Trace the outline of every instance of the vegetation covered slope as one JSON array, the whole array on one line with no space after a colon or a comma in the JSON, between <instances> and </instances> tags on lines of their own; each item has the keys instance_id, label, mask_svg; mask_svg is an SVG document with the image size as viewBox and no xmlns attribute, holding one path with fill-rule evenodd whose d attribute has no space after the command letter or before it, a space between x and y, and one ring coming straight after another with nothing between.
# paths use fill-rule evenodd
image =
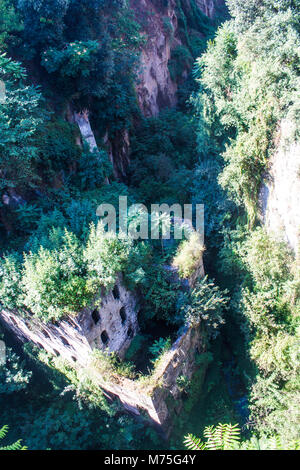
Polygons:
<instances>
[{"instance_id":1,"label":"vegetation covered slope","mask_svg":"<svg viewBox=\"0 0 300 470\"><path fill-rule=\"evenodd\" d=\"M276 130L283 118L296 122L299 115L299 48L300 44L299 27L299 1L271 1L257 2L227 1L233 19L222 26L207 51L196 63L195 71L200 87L200 92L194 95L193 100L199 113L199 129L198 134L200 150L206 146L210 151L210 156L203 151L202 163L206 168L203 178L197 181L201 197L208 201L211 195L200 187L208 175L215 186L216 166L220 188L214 194L217 206L224 207L225 201L219 199L229 197L235 206L234 216L228 226L224 227L225 211L220 221L215 210L207 204L210 219L215 221L215 229L222 231L222 239L217 246L218 260L215 266L218 270L218 281L230 288L231 298L228 322L237 322L243 341L238 340L231 335L228 328L228 340L233 347L239 373L248 385L250 415L248 423L252 431L269 434L277 432L284 441L299 437L299 410L297 404L299 400L299 281L300 269L299 262L281 239L282 234L269 234L259 225L258 202L259 191L268 166L268 160L274 151ZM251 372L245 368L245 359L250 360ZM299 136L297 127L293 138L297 140Z\"/></svg>"}]
</instances>

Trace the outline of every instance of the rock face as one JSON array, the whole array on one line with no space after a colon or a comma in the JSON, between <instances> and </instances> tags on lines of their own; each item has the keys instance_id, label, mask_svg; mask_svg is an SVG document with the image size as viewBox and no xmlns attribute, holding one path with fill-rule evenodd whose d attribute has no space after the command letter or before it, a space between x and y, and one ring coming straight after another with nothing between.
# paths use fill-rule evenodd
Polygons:
<instances>
[{"instance_id":1,"label":"rock face","mask_svg":"<svg viewBox=\"0 0 300 470\"><path fill-rule=\"evenodd\" d=\"M158 8L154 3L149 0L139 0L131 2L132 7L135 11L137 19L143 24L142 17L147 18L144 30L146 41L141 53L140 68L137 86L136 86L139 103L142 113L146 116L156 116L163 107L173 107L176 103L177 84L173 82L170 76L168 65L171 55L171 47L181 43L176 37L178 22L175 10L176 5L176 1L171 0L166 7L162 7ZM165 21L168 21L170 26L173 30L173 34L168 34L164 26Z\"/></svg>"},{"instance_id":2,"label":"rock face","mask_svg":"<svg viewBox=\"0 0 300 470\"><path fill-rule=\"evenodd\" d=\"M45 325L33 317L27 314L23 316L17 313L4 309L0 310L0 321L20 339L32 342L52 354L62 356L64 359L86 365L90 358L90 354L93 349L115 351L122 357L138 330L137 309L136 311L137 302L135 296L124 288L119 280L113 290L101 299L101 304L96 301L94 305L81 311L78 316L61 321L58 325L50 324Z\"/></svg>"},{"instance_id":3,"label":"rock face","mask_svg":"<svg viewBox=\"0 0 300 470\"><path fill-rule=\"evenodd\" d=\"M85 141L88 145L90 150L92 151L96 149L97 149L97 145L94 134L91 127L89 119L89 114L88 110L85 110L80 113L74 113L74 122L76 122L79 128L83 141Z\"/></svg>"},{"instance_id":4,"label":"rock face","mask_svg":"<svg viewBox=\"0 0 300 470\"><path fill-rule=\"evenodd\" d=\"M225 4L224 0L196 0L196 3L199 9L207 16L211 18L213 18L220 12L224 12L225 8Z\"/></svg>"},{"instance_id":5,"label":"rock face","mask_svg":"<svg viewBox=\"0 0 300 470\"><path fill-rule=\"evenodd\" d=\"M284 120L281 124L279 140L279 144L275 153L270 162L269 174L267 176L267 182L262 186L261 193L261 208L263 220L268 230L280 236L283 235L286 240L295 252L299 252L300 234L300 143L288 142L293 132L293 125L290 121Z\"/></svg>"},{"instance_id":6,"label":"rock face","mask_svg":"<svg viewBox=\"0 0 300 470\"><path fill-rule=\"evenodd\" d=\"M136 18L142 27L142 31L145 37L145 45L141 48L140 63L136 85L137 98L141 112L146 117L157 116L163 108L176 106L178 84L172 80L169 69L169 62L171 58L172 50L182 44L179 33L178 24L177 0L162 1L158 0L130 0L130 4L135 13ZM128 131L123 128L112 140L106 136L105 141L107 145L111 161L113 165L115 177L121 180L125 180L129 161L130 145ZM75 112L71 117L71 121L77 123L81 133L82 139L88 143L91 150L97 147L95 139L88 117L88 111L77 114ZM212 18L216 15L220 8L224 8L225 0L196 0L199 9L206 15ZM183 0L186 9L190 9L190 0Z\"/></svg>"},{"instance_id":7,"label":"rock face","mask_svg":"<svg viewBox=\"0 0 300 470\"><path fill-rule=\"evenodd\" d=\"M179 33L178 24L178 2L175 0L164 1L148 0L131 0L130 4L135 12L137 20L143 25L143 31L146 38L146 42L141 53L139 79L136 87L140 108L145 117L156 116L163 107L175 107L177 100L177 84L171 78L169 70L169 64L172 50L182 44ZM197 7L207 16L212 18L218 14L219 10L224 10L225 6L225 0L196 0ZM186 9L191 9L190 0L182 0Z\"/></svg>"}]
</instances>

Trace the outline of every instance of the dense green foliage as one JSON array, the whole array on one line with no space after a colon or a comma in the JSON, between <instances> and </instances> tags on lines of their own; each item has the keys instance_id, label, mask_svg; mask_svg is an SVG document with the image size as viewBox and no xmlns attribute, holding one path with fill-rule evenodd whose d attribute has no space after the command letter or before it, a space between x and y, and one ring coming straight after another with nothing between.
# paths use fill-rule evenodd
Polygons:
<instances>
[{"instance_id":1,"label":"dense green foliage","mask_svg":"<svg viewBox=\"0 0 300 470\"><path fill-rule=\"evenodd\" d=\"M36 131L42 122L42 115L40 105L41 96L38 90L32 86L27 86L21 81L24 76L24 72L19 64L11 61L5 54L0 56L0 75L2 80L5 80L6 91L5 98L1 104L0 115L0 123L1 135L0 148L1 196L6 188L12 188L17 187L22 188L34 185L38 176L33 172L33 162L37 157L37 149L34 144L33 137Z\"/></svg>"},{"instance_id":2,"label":"dense green foliage","mask_svg":"<svg viewBox=\"0 0 300 470\"><path fill-rule=\"evenodd\" d=\"M28 383L29 383L32 373L24 369L24 365L17 356L10 348L6 348L6 359L5 364L0 364L0 395L9 395L22 390L26 389Z\"/></svg>"},{"instance_id":3,"label":"dense green foliage","mask_svg":"<svg viewBox=\"0 0 300 470\"><path fill-rule=\"evenodd\" d=\"M250 6L245 7L240 1L228 1L229 9L235 16L234 20L228 22L220 29L216 38L209 46L207 51L197 62L196 71L201 74L200 82L204 93L202 100L209 125L214 127L214 132L219 141L221 135L227 144L224 154L225 167L220 176L220 183L236 203L246 209L250 222L254 221L257 215L258 196L263 174L267 167L268 158L272 153L276 128L282 118L297 120L299 112L299 3L292 1L283 2L277 1L250 2Z\"/></svg>"},{"instance_id":4,"label":"dense green foliage","mask_svg":"<svg viewBox=\"0 0 300 470\"><path fill-rule=\"evenodd\" d=\"M23 370L24 377L31 374L31 380L21 388L13 393L6 393L0 394L0 401L1 417L9 426L8 442L3 440L4 447L24 436L21 443L31 450L60 449L79 449L83 450L106 449L132 449L164 446L156 432L130 416L121 412L121 408L118 402L112 403L108 402L99 387L94 385L87 374L77 374L74 368L57 358L51 358L46 354L27 345L25 358L27 370ZM10 376L5 380L9 384Z\"/></svg>"},{"instance_id":5,"label":"dense green foliage","mask_svg":"<svg viewBox=\"0 0 300 470\"><path fill-rule=\"evenodd\" d=\"M49 233L31 241L31 251L25 253L23 262L17 254L9 254L1 259L0 278L0 288L2 305L8 308L23 308L46 321L56 321L67 315L74 315L92 302L97 296L97 301L101 302L99 295L100 290L114 287L118 273L125 272L131 286L139 279L135 274L147 256L147 249L142 245L135 247L132 240L127 236L119 237L111 232L105 232L100 222L97 226L91 225L86 245L82 243L74 233L58 228L52 228Z\"/></svg>"},{"instance_id":6,"label":"dense green foliage","mask_svg":"<svg viewBox=\"0 0 300 470\"><path fill-rule=\"evenodd\" d=\"M198 326L204 322L208 336L213 338L217 335L220 324L224 323L223 314L228 298L224 295L226 292L222 293L217 285L216 287L213 282L209 282L206 276L204 279L198 280L195 286L184 300L182 310L184 316L187 323L194 327Z\"/></svg>"},{"instance_id":7,"label":"dense green foliage","mask_svg":"<svg viewBox=\"0 0 300 470\"><path fill-rule=\"evenodd\" d=\"M299 2L285 1L242 2L235 0L229 0L228 5L234 18L220 28L214 41L209 44L207 52L197 61L195 71L200 90L191 98L198 115L198 140L201 153L205 144L209 154L202 156L195 188L200 188L200 194L208 204L211 231L208 243L216 256L209 260L212 270L218 272L218 281L230 290L229 310L226 316L227 324L222 332L231 346L235 364L235 373L248 389L250 415L246 422L247 427L256 435L278 436L283 447L299 437L299 415L296 404L299 399L299 270L299 262L281 240L281 234L269 234L257 225L259 192L268 163L276 144L276 132L283 118L295 123L299 112ZM213 182L215 212L211 205L211 189L200 187L208 180ZM295 134L290 138L298 140L298 131L295 127ZM228 196L237 207L227 201ZM217 178L222 188L217 188ZM216 230L221 230L215 239Z\"/></svg>"},{"instance_id":8,"label":"dense green foliage","mask_svg":"<svg viewBox=\"0 0 300 470\"><path fill-rule=\"evenodd\" d=\"M69 364L27 345L21 359L8 347L5 364L0 365L0 396L1 422L8 423L10 431L8 448L20 449L19 436L25 436L24 443L29 449L118 449L161 448L165 446L153 430L123 412L118 402L109 402L91 377L93 371L136 379L147 388L182 326L200 327L207 350L195 356L196 372L190 380L183 374L176 379L182 397L182 412L174 417L174 429L170 441L173 448L181 448L184 435L190 449L297 448L300 433L299 416L299 354L300 268L298 260L279 236L268 233L259 223L259 192L272 155L280 138L280 127L283 119L293 123L294 133L290 138L298 140L299 96L300 0L227 0L232 18L215 31L219 19L210 20L200 11L195 0L177 0L178 36L174 42L174 26L166 14L170 0L150 0L162 13L162 26L172 45L168 71L178 86L178 106L149 119L141 116L135 91L141 49L146 41L147 18L136 18L129 2L121 0L0 0L0 300L3 307L43 322L57 322L96 302L100 305L102 295L114 286L119 275L127 288L139 294L139 331L122 361L117 355L94 351L90 369L79 371ZM195 234L180 244L173 240L134 241L131 236L107 233L96 215L96 207L103 202L117 206L119 195L127 196L129 204L137 202L150 206L155 203L205 204L205 248ZM120 182L111 161L114 145L123 149L125 130L130 140L130 164ZM91 151L81 138L73 118L76 111L89 118L99 148ZM187 290L187 280L201 269L204 254L206 277L194 280L193 289ZM243 431L241 441L238 427L221 423L238 422ZM0 439L5 438L6 427L0 429ZM194 436L203 434L206 442Z\"/></svg>"},{"instance_id":9,"label":"dense green foliage","mask_svg":"<svg viewBox=\"0 0 300 470\"><path fill-rule=\"evenodd\" d=\"M299 356L298 352L299 336L299 262L294 260L284 244L277 241L266 234L263 230L259 228L246 236L238 232L231 234L232 240L227 239L221 253L221 268L225 276L229 276L233 269L236 274L237 284L233 291L231 305L232 311L243 333L250 358L254 361L259 371L258 379L251 384L251 418L258 429L266 433L270 432L277 433L284 439L299 438L299 416L296 405L299 395Z\"/></svg>"}]
</instances>

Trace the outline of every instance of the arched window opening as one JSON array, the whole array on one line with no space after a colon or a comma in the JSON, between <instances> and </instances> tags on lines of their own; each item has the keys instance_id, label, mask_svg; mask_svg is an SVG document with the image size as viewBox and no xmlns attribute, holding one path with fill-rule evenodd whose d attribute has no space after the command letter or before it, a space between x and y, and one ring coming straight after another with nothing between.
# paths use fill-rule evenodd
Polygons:
<instances>
[{"instance_id":1,"label":"arched window opening","mask_svg":"<svg viewBox=\"0 0 300 470\"><path fill-rule=\"evenodd\" d=\"M128 330L127 334L129 338L133 338L134 333L132 328L130 327Z\"/></svg>"},{"instance_id":2,"label":"arched window opening","mask_svg":"<svg viewBox=\"0 0 300 470\"><path fill-rule=\"evenodd\" d=\"M120 314L122 325L124 325L126 321L127 317L125 307L122 307L120 310Z\"/></svg>"},{"instance_id":3,"label":"arched window opening","mask_svg":"<svg viewBox=\"0 0 300 470\"><path fill-rule=\"evenodd\" d=\"M115 285L115 287L113 289L112 294L113 292L113 296L117 301L120 297L120 294L119 289L117 285Z\"/></svg>"},{"instance_id":4,"label":"arched window opening","mask_svg":"<svg viewBox=\"0 0 300 470\"><path fill-rule=\"evenodd\" d=\"M103 344L106 345L108 344L109 340L109 339L108 335L106 331L103 331L101 334L101 339Z\"/></svg>"},{"instance_id":5,"label":"arched window opening","mask_svg":"<svg viewBox=\"0 0 300 470\"><path fill-rule=\"evenodd\" d=\"M92 313L92 318L95 324L96 325L97 325L101 318L100 319L100 315L98 309L95 309Z\"/></svg>"},{"instance_id":6,"label":"arched window opening","mask_svg":"<svg viewBox=\"0 0 300 470\"><path fill-rule=\"evenodd\" d=\"M47 331L43 329L42 331L45 337L49 339L50 339L50 336Z\"/></svg>"},{"instance_id":7,"label":"arched window opening","mask_svg":"<svg viewBox=\"0 0 300 470\"><path fill-rule=\"evenodd\" d=\"M62 343L66 346L70 346L69 341L68 343L67 339L62 336L60 336Z\"/></svg>"},{"instance_id":8,"label":"arched window opening","mask_svg":"<svg viewBox=\"0 0 300 470\"><path fill-rule=\"evenodd\" d=\"M12 322L15 326L19 326L18 325L17 321L14 319L15 318L11 316L9 317Z\"/></svg>"}]
</instances>

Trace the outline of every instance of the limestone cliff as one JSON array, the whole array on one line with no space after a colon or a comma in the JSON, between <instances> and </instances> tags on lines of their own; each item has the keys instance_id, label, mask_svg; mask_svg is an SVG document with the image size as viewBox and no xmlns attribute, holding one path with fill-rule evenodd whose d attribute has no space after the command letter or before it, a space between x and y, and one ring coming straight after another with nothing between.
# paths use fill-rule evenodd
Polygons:
<instances>
[{"instance_id":1,"label":"limestone cliff","mask_svg":"<svg viewBox=\"0 0 300 470\"><path fill-rule=\"evenodd\" d=\"M178 3L176 0L163 1L153 0L131 0L131 5L136 15L137 19L142 26L146 41L141 53L140 70L138 82L136 86L139 103L142 113L146 116L156 116L163 107L171 107L175 106L177 100L176 95L178 84L172 80L169 69L169 63L172 52L176 47L182 44L179 29L180 23ZM213 18L225 5L225 0L196 0L197 7L208 17ZM185 0L181 2L186 11L192 10L190 0ZM197 31L200 36L202 31Z\"/></svg>"},{"instance_id":2,"label":"limestone cliff","mask_svg":"<svg viewBox=\"0 0 300 470\"><path fill-rule=\"evenodd\" d=\"M300 239L300 146L299 142L294 142L291 137L293 132L293 125L289 120L284 120L281 124L277 139L279 143L269 164L269 170L266 182L263 186L261 192L261 202L262 216L267 229L280 236L283 235L286 240L295 252L298 252Z\"/></svg>"},{"instance_id":3,"label":"limestone cliff","mask_svg":"<svg viewBox=\"0 0 300 470\"><path fill-rule=\"evenodd\" d=\"M196 0L197 5L200 10L207 16L211 18L212 18L216 17L219 13L224 14L225 2L224 0Z\"/></svg>"},{"instance_id":4,"label":"limestone cliff","mask_svg":"<svg viewBox=\"0 0 300 470\"><path fill-rule=\"evenodd\" d=\"M172 0L163 8L155 6L155 4L149 0L133 0L131 3L137 18L140 23L145 25L143 28L146 41L141 53L139 76L137 86L137 95L142 113L146 116L150 116L157 115L162 107L168 106L171 107L176 104L176 98L177 84L172 81L168 67L168 65L171 55L171 47L180 42L176 35L178 25L178 21L175 10L176 2ZM164 27L165 22L169 21L170 33L168 33ZM148 18L146 22L141 21L144 17Z\"/></svg>"},{"instance_id":5,"label":"limestone cliff","mask_svg":"<svg viewBox=\"0 0 300 470\"><path fill-rule=\"evenodd\" d=\"M174 81L171 77L169 67L172 51L183 44L180 29L180 21L184 23L182 16L187 12L191 12L191 0L166 0L131 0L130 5L134 12L136 20L140 24L145 40L140 53L140 62L137 73L136 88L137 99L142 114L147 117L157 116L164 107L175 107L177 102L178 80ZM129 162L130 145L128 131L124 128L112 138L106 134L104 141L107 145L115 176L121 180L126 178L126 173ZM95 148L96 142L88 118L88 111L72 118L72 122L77 122L83 139L88 142L91 148ZM224 10L225 0L196 0L195 3L204 14L211 18L219 14L219 10ZM184 69L178 81L186 79L188 69ZM201 38L202 31L192 31ZM183 6L184 11L179 9L179 5Z\"/></svg>"},{"instance_id":6,"label":"limestone cliff","mask_svg":"<svg viewBox=\"0 0 300 470\"><path fill-rule=\"evenodd\" d=\"M182 40L180 32L180 23L185 21L179 18L179 2L184 6L185 11L191 11L191 0L185 0L179 1L175 0L131 0L130 4L135 13L136 19L141 26L145 39L145 43L141 49L139 70L136 85L137 98L141 112L145 117L157 116L164 107L175 107L177 102L178 82L171 79L169 65L173 50L182 45ZM126 172L129 162L129 156L130 144L127 131L123 129L114 141L107 139L111 161L113 162L115 176L120 179L126 178ZM201 11L211 19L225 9L225 0L197 0L196 4ZM182 72L182 81L187 76L187 69ZM195 32L201 37L201 31Z\"/></svg>"}]
</instances>

